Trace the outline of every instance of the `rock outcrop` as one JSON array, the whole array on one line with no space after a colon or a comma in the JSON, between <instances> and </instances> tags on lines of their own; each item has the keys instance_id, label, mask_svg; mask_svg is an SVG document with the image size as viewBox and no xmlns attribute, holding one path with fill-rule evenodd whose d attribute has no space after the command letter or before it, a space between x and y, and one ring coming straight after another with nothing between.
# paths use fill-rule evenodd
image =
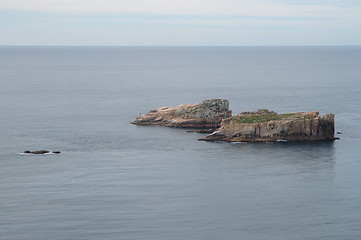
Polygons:
<instances>
[{"instance_id":1,"label":"rock outcrop","mask_svg":"<svg viewBox=\"0 0 361 240\"><path fill-rule=\"evenodd\" d=\"M223 120L219 129L201 140L210 141L245 142L250 142L301 141L331 140L335 140L334 133L334 114L327 114L321 117L317 111L311 112L290 113L280 114L264 109L262 109L255 112L244 112Z\"/></svg>"},{"instance_id":2,"label":"rock outcrop","mask_svg":"<svg viewBox=\"0 0 361 240\"><path fill-rule=\"evenodd\" d=\"M59 154L60 152L61 151L56 151L40 150L33 151L27 150L25 150L24 153L33 154L49 154L47 153Z\"/></svg>"},{"instance_id":3,"label":"rock outcrop","mask_svg":"<svg viewBox=\"0 0 361 240\"><path fill-rule=\"evenodd\" d=\"M210 129L215 129L219 127L222 120L226 118L231 117L231 112L229 109L229 104L228 100L218 99L212 99L210 100L206 100L196 104L183 104L178 106L172 107L163 107L155 109L150 111L146 114L138 116L132 124L143 125L157 125L170 127L185 128Z\"/></svg>"}]
</instances>

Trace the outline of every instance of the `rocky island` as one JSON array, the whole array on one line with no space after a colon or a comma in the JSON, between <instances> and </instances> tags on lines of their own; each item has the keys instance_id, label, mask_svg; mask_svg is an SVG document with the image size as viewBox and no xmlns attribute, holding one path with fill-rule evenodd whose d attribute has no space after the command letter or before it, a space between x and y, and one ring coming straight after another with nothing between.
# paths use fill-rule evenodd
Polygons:
<instances>
[{"instance_id":1,"label":"rocky island","mask_svg":"<svg viewBox=\"0 0 361 240\"><path fill-rule=\"evenodd\" d=\"M198 129L197 132L206 133L211 133L211 134L199 140L208 141L247 142L265 142L288 141L308 141L335 140L334 133L334 114L328 114L321 116L318 111L277 114L276 112L265 109L261 109L253 112L245 112L232 116L228 100L220 99L212 99L193 104L184 104L172 107L163 107L152 110L146 114L138 116L132 124L141 125L157 125L170 127Z\"/></svg>"},{"instance_id":2,"label":"rocky island","mask_svg":"<svg viewBox=\"0 0 361 240\"><path fill-rule=\"evenodd\" d=\"M307 141L330 140L335 140L334 133L334 114L327 114L321 117L317 111L311 112L306 112L279 114L265 109L262 109L255 112L244 112L228 118L222 121L221 127L211 134L200 140L209 141L243 142L264 142L287 141Z\"/></svg>"},{"instance_id":3,"label":"rocky island","mask_svg":"<svg viewBox=\"0 0 361 240\"><path fill-rule=\"evenodd\" d=\"M212 133L216 128L220 127L222 120L232 116L232 114L229 108L229 104L228 100L220 99L213 99L209 100L205 100L200 103L192 104L183 104L178 106L168 107L163 107L151 110L146 114L138 116L134 122L130 122L133 124L140 125L157 125L169 127L185 128L202 129L211 129Z\"/></svg>"}]
</instances>

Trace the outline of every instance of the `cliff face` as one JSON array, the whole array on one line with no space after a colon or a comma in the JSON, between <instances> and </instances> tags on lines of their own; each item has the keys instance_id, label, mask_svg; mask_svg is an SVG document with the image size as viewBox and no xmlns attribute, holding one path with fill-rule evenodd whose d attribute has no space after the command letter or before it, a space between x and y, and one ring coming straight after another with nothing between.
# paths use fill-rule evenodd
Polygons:
<instances>
[{"instance_id":1,"label":"cliff face","mask_svg":"<svg viewBox=\"0 0 361 240\"><path fill-rule=\"evenodd\" d=\"M170 127L189 128L218 128L222 120L228 117L231 117L231 112L229 109L229 104L228 100L218 99L212 99L210 100L206 100L196 104L183 104L178 106L172 107L163 107L155 109L150 111L146 114L138 116L132 124L143 125L157 125Z\"/></svg>"},{"instance_id":2,"label":"cliff face","mask_svg":"<svg viewBox=\"0 0 361 240\"><path fill-rule=\"evenodd\" d=\"M334 133L334 114L327 114L321 117L318 112L307 112L295 113L279 114L265 109L255 112L245 112L223 120L220 128L205 138L199 140L212 141L245 142L254 142L277 141L287 140L288 141L303 141L326 140L335 140Z\"/></svg>"}]
</instances>

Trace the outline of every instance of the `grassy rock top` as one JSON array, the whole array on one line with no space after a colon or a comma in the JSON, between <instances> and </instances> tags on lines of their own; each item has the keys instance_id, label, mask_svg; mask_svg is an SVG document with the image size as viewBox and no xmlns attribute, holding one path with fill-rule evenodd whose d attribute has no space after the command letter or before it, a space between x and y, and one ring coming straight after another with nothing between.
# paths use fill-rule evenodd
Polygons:
<instances>
[{"instance_id":1,"label":"grassy rock top","mask_svg":"<svg viewBox=\"0 0 361 240\"><path fill-rule=\"evenodd\" d=\"M245 112L238 114L229 120L238 123L262 123L271 121L293 119L309 119L314 118L319 116L319 112L318 111L310 112L288 113L282 114L277 114L277 113L273 111L269 111L266 109L259 109L258 111L252 112Z\"/></svg>"}]
</instances>

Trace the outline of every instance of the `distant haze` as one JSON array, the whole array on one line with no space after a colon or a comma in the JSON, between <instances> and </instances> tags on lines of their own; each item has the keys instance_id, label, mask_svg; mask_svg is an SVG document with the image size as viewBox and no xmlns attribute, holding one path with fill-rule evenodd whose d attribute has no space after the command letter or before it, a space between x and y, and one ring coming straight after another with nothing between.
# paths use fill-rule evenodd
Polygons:
<instances>
[{"instance_id":1,"label":"distant haze","mask_svg":"<svg viewBox=\"0 0 361 240\"><path fill-rule=\"evenodd\" d=\"M157 45L181 45L185 46L194 45L202 46L219 45L229 46L240 45L361 45L361 1L355 0L303 0L217 0L122 0L0 0L0 45L138 45L142 46Z\"/></svg>"}]
</instances>

